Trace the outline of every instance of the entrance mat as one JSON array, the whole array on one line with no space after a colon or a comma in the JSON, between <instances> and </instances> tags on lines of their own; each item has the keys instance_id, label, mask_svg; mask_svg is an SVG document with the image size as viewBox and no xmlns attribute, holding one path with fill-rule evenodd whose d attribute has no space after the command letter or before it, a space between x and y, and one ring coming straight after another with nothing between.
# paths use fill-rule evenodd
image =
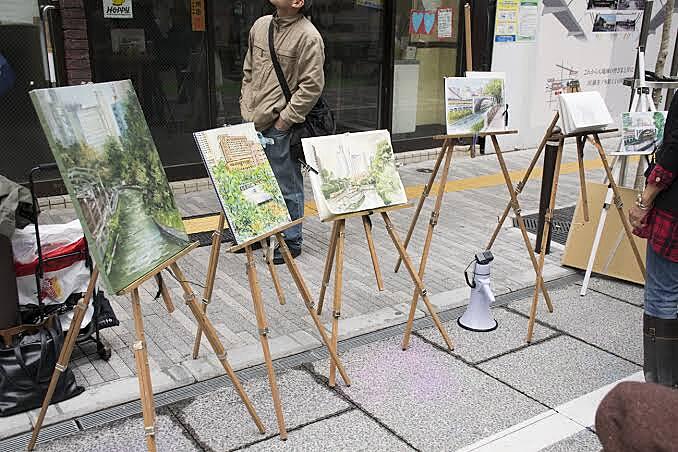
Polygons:
<instances>
[{"instance_id":1,"label":"entrance mat","mask_svg":"<svg viewBox=\"0 0 678 452\"><path fill-rule=\"evenodd\" d=\"M571 206L555 210L552 227L553 228L552 241L564 245L566 244L573 218L576 206ZM539 214L528 215L523 217L527 231L533 234L537 235ZM518 226L516 219L514 217L513 222L513 226L517 228Z\"/></svg>"}]
</instances>

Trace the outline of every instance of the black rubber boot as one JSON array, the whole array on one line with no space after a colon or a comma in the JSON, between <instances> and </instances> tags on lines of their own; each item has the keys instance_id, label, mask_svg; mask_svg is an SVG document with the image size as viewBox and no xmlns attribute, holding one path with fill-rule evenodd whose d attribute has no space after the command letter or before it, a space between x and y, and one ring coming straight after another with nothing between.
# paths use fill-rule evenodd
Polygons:
<instances>
[{"instance_id":1,"label":"black rubber boot","mask_svg":"<svg viewBox=\"0 0 678 452\"><path fill-rule=\"evenodd\" d=\"M646 381L659 384L670 387L678 388L678 319L662 319L644 314L643 321L644 371Z\"/></svg>"}]
</instances>

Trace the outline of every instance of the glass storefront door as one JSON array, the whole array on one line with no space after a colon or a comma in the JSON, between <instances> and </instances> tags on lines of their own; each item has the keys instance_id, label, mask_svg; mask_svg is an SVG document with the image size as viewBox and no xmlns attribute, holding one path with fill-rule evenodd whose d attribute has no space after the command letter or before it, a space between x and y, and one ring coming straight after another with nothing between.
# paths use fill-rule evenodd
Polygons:
<instances>
[{"instance_id":1,"label":"glass storefront door","mask_svg":"<svg viewBox=\"0 0 678 452\"><path fill-rule=\"evenodd\" d=\"M208 78L207 32L196 26L192 20L191 0L133 0L133 19L104 18L102 0L85 1L86 5L93 74L95 82L131 79L136 91L162 160L170 178L185 177L201 177L205 174L199 154L195 148L192 133L212 126Z\"/></svg>"},{"instance_id":2,"label":"glass storefront door","mask_svg":"<svg viewBox=\"0 0 678 452\"><path fill-rule=\"evenodd\" d=\"M324 38L326 51L325 75L326 79L325 96L335 113L340 132L376 129L380 126L380 106L383 93L381 82L384 69L388 65L384 58L384 13L380 0L314 0L312 20ZM263 15L272 13L273 9L267 0L237 0L230 2L213 2L213 18L211 22L215 35L215 80L217 123L241 123L239 102L243 60L247 50L249 31L253 23Z\"/></svg>"},{"instance_id":3,"label":"glass storefront door","mask_svg":"<svg viewBox=\"0 0 678 452\"><path fill-rule=\"evenodd\" d=\"M457 57L460 46L458 37L460 4L459 0L396 0L396 19L395 40L392 132L394 141L404 142L445 133L444 85L443 78L457 75Z\"/></svg>"}]
</instances>

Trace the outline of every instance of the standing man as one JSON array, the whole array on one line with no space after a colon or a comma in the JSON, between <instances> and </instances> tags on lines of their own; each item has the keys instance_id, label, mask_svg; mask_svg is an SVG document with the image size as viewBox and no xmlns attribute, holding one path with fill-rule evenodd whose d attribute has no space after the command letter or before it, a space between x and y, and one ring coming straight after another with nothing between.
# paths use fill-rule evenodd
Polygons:
<instances>
[{"instance_id":1,"label":"standing man","mask_svg":"<svg viewBox=\"0 0 678 452\"><path fill-rule=\"evenodd\" d=\"M648 239L647 254L647 272L645 288L645 311L643 324L644 348L644 370L646 381L672 387L678 388L678 94L672 100L664 130L664 141L656 157L656 164L649 176L646 187L629 213L630 221L637 235Z\"/></svg>"},{"instance_id":2,"label":"standing man","mask_svg":"<svg viewBox=\"0 0 678 452\"><path fill-rule=\"evenodd\" d=\"M311 0L269 0L276 9L275 15L262 17L255 22L249 34L249 46L244 63L240 103L242 116L245 121L254 123L257 130L275 142L264 149L279 184L293 221L304 216L304 201L303 180L300 163L290 150L290 128L303 122L320 97L324 87L324 44L320 34L305 14L310 8ZM269 49L269 28L272 20L274 48L292 95L291 102L287 102L275 72ZM302 240L302 224L285 231L285 240L294 258L301 254ZM280 253L277 249L273 262L280 265L284 262Z\"/></svg>"}]
</instances>

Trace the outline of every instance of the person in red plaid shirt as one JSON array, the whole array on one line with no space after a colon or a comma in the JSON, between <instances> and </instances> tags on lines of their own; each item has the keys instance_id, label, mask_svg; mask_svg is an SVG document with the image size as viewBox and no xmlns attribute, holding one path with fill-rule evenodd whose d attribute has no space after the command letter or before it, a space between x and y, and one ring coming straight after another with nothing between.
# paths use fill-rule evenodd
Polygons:
<instances>
[{"instance_id":1,"label":"person in red plaid shirt","mask_svg":"<svg viewBox=\"0 0 678 452\"><path fill-rule=\"evenodd\" d=\"M673 97L665 126L663 143L656 156L656 164L649 174L645 189L629 212L629 218L635 234L648 240L647 253L647 272L645 288L645 310L643 322L644 348L644 370L646 381L678 388L678 94Z\"/></svg>"}]
</instances>

